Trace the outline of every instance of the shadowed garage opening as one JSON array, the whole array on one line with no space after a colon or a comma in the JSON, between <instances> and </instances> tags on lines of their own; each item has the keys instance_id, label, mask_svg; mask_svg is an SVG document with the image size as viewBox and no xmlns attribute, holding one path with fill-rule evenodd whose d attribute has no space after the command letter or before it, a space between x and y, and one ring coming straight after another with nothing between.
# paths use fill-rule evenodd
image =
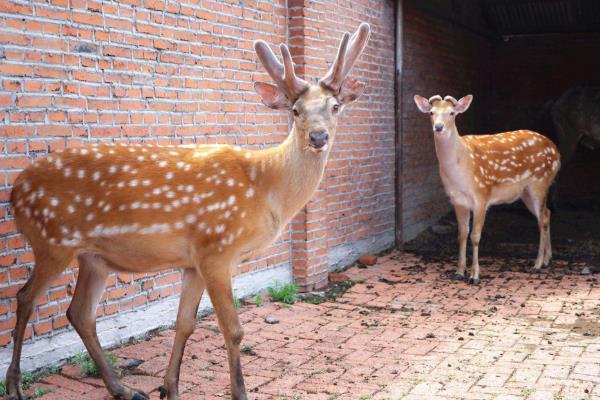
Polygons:
<instances>
[{"instance_id":1,"label":"shadowed garage opening","mask_svg":"<svg viewBox=\"0 0 600 400\"><path fill-rule=\"evenodd\" d=\"M551 206L555 209L552 218L552 235L555 258L568 261L575 271L584 270L583 262L598 265L600 249L600 226L598 216L600 209L600 88L600 2L584 0L512 0L426 1L404 0L402 11L402 69L400 73L402 146L399 167L402 182L400 224L403 241L408 242L445 216L439 223L425 233L429 238L422 243L410 243L407 248L438 251L439 246L448 246L448 256L457 257L455 218L441 184L429 120L418 111L412 99L414 93L428 97L437 94L459 97L469 94L475 95L471 108L456 120L460 134L494 133L522 129L531 129L550 137L558 146L562 154L563 164L551 196ZM535 219L519 201L511 205L494 207L489 211L481 242L481 257L496 255L535 259L538 234Z\"/></svg>"}]
</instances>

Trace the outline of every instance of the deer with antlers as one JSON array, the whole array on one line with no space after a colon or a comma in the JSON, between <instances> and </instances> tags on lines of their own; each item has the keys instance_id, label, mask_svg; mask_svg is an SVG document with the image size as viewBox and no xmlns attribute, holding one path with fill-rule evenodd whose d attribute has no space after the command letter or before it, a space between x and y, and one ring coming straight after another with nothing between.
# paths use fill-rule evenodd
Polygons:
<instances>
[{"instance_id":1,"label":"deer with antlers","mask_svg":"<svg viewBox=\"0 0 600 400\"><path fill-rule=\"evenodd\" d=\"M513 131L489 135L473 135L459 136L455 121L456 115L466 112L474 96L468 95L459 100L447 95L443 100L439 94L428 99L415 94L414 101L421 112L430 114L441 178L444 188L454 207L459 229L459 255L458 268L453 278L464 279L466 263L466 242L469 231L470 212L473 212L473 228L470 236L473 249L472 269L469 282L479 284L478 246L487 210L493 204L510 203L521 198L529 210L537 218L540 235L538 254L533 268L536 272L543 265L548 265L552 255L550 236L550 212L546 206L548 191L560 167L560 156L553 142L541 134L526 130Z\"/></svg>"},{"instance_id":2,"label":"deer with antlers","mask_svg":"<svg viewBox=\"0 0 600 400\"><path fill-rule=\"evenodd\" d=\"M215 310L227 349L233 399L247 399L240 359L240 343L244 334L234 306L231 279L237 265L270 244L290 220L307 202L320 183L336 131L337 119L345 105L357 99L364 91L364 84L347 76L364 48L370 35L370 25L363 23L353 35L344 34L335 60L325 77L312 85L296 76L290 52L284 44L280 46L283 63L279 62L265 41L255 41L256 54L276 85L258 82L254 86L266 107L291 111L293 122L288 138L277 147L261 150L247 150L234 146L160 146L149 144L100 144L54 153L30 166L18 176L11 194L16 224L32 246L36 264L28 281L18 293L17 322L13 333L14 345L12 361L7 372L6 383L10 399L24 399L20 386L20 359L25 329L36 300L66 268L72 258L77 257L79 266L77 284L67 315L98 368L108 390L115 398L129 400L149 399L146 393L123 385L105 359L96 332L95 311L110 271L131 272L153 272L176 266L183 268L183 279L173 347L160 398L177 399L180 367L185 345L194 328L199 302L206 287Z\"/></svg>"}]
</instances>

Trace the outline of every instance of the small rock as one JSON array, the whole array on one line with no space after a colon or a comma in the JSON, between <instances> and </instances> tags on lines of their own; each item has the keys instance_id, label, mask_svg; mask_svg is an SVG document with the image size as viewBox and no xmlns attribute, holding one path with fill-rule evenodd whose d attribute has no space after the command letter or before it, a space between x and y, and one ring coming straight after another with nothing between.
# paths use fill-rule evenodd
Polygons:
<instances>
[{"instance_id":1,"label":"small rock","mask_svg":"<svg viewBox=\"0 0 600 400\"><path fill-rule=\"evenodd\" d=\"M122 367L125 369L133 369L137 367L141 364L143 363L143 361L139 359L135 358L131 358L133 359L128 360L126 364Z\"/></svg>"},{"instance_id":2,"label":"small rock","mask_svg":"<svg viewBox=\"0 0 600 400\"><path fill-rule=\"evenodd\" d=\"M330 273L329 276L329 281L332 282L338 282L347 281L351 280L349 276L347 274L343 273Z\"/></svg>"},{"instance_id":3,"label":"small rock","mask_svg":"<svg viewBox=\"0 0 600 400\"><path fill-rule=\"evenodd\" d=\"M591 274L591 271L589 267L587 266L586 266L582 269L581 274L582 275L587 275Z\"/></svg>"},{"instance_id":4,"label":"small rock","mask_svg":"<svg viewBox=\"0 0 600 400\"><path fill-rule=\"evenodd\" d=\"M266 316L264 320L267 324L276 324L280 322L279 319L273 316Z\"/></svg>"},{"instance_id":5,"label":"small rock","mask_svg":"<svg viewBox=\"0 0 600 400\"><path fill-rule=\"evenodd\" d=\"M373 265L377 263L378 257L374 255L366 255L359 258L359 263L366 265Z\"/></svg>"}]
</instances>

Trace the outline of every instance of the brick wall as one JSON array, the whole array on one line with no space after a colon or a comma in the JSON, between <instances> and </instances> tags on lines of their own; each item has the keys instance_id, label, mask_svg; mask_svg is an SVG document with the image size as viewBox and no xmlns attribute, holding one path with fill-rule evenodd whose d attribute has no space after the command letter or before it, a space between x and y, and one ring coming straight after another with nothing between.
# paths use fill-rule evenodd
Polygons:
<instances>
[{"instance_id":1,"label":"brick wall","mask_svg":"<svg viewBox=\"0 0 600 400\"><path fill-rule=\"evenodd\" d=\"M114 1L68 0L33 2L26 0L4 0L0 4L0 203L0 347L9 344L16 306L14 295L26 280L34 263L26 242L17 232L9 212L8 197L15 176L34 159L57 149L98 141L137 141L167 143L235 143L245 146L268 146L283 141L288 129L288 116L262 106L251 85L256 80L268 81L253 52L252 42L259 37L271 43L288 42L301 73L311 78L325 71L343 30L354 29L365 17L373 26L373 40L355 72L369 83L366 95L341 118L338 138L326 178L317 195L281 239L257 259L239 267L242 272L292 264L299 284L321 284L329 264L328 251L343 244L393 236L394 203L393 180L393 1L349 1L207 1L127 0ZM179 291L179 271L169 271L159 274L112 274L97 314L101 316L113 315L170 297ZM76 269L69 269L40 301L27 336L33 338L54 334L67 326L65 315L76 279Z\"/></svg>"},{"instance_id":2,"label":"brick wall","mask_svg":"<svg viewBox=\"0 0 600 400\"><path fill-rule=\"evenodd\" d=\"M414 93L429 97L436 94L453 96L459 98L467 94L474 94L474 100L471 108L456 120L460 133L480 133L485 125L485 107L487 103L490 83L491 44L488 38L460 26L419 10L414 1L405 1L403 9L403 58L401 76L401 88L402 92L401 117L402 151L401 155L402 207L401 212L403 240L407 242L450 210L451 206L443 190L439 176L438 166L429 118L418 110L413 100Z\"/></svg>"}]
</instances>

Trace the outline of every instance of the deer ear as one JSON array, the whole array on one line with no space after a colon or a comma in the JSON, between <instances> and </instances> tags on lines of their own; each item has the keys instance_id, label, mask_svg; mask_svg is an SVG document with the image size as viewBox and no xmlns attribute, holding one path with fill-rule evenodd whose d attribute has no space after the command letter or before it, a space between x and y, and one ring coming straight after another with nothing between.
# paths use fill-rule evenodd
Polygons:
<instances>
[{"instance_id":1,"label":"deer ear","mask_svg":"<svg viewBox=\"0 0 600 400\"><path fill-rule=\"evenodd\" d=\"M464 113L469 107L473 99L473 95L467 95L460 99L457 104L454 108L455 112L458 113Z\"/></svg>"},{"instance_id":2,"label":"deer ear","mask_svg":"<svg viewBox=\"0 0 600 400\"><path fill-rule=\"evenodd\" d=\"M429 113L431 110L431 105L428 99L425 98L419 95L414 95L414 100L417 106L421 112L425 113Z\"/></svg>"},{"instance_id":3,"label":"deer ear","mask_svg":"<svg viewBox=\"0 0 600 400\"><path fill-rule=\"evenodd\" d=\"M255 82L254 87L257 93L260 95L262 103L268 107L274 109L290 109L291 105L289 101L283 92L275 85L270 84L262 82Z\"/></svg>"},{"instance_id":4,"label":"deer ear","mask_svg":"<svg viewBox=\"0 0 600 400\"><path fill-rule=\"evenodd\" d=\"M336 97L342 104L346 104L354 101L360 97L364 91L365 87L365 84L353 78L348 78L343 81L339 93Z\"/></svg>"}]
</instances>

